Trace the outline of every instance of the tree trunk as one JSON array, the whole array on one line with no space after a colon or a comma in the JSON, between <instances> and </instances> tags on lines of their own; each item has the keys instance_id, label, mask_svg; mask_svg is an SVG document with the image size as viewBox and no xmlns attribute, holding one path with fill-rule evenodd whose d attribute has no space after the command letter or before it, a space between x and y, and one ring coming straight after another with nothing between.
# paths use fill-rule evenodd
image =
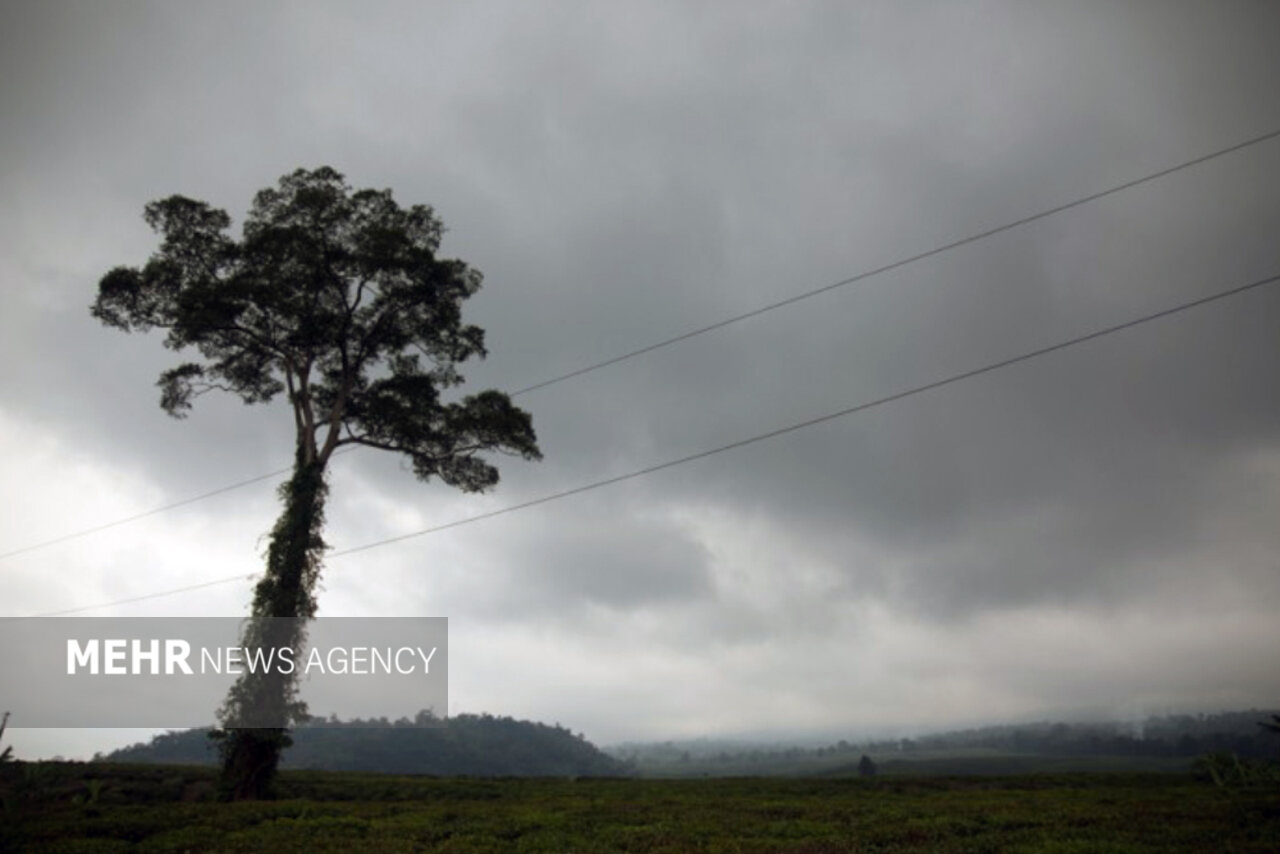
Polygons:
<instances>
[{"instance_id":1,"label":"tree trunk","mask_svg":"<svg viewBox=\"0 0 1280 854\"><path fill-rule=\"evenodd\" d=\"M284 509L271 533L266 570L256 589L251 615L243 630L242 645L248 649L289 647L299 653L306 637L306 625L316 611L314 593L325 545L321 537L326 492L324 462L309 458L300 442L292 476L279 490ZM306 717L306 705L297 700L297 671L288 676L277 672L255 673L246 668L231 690L219 714L223 728L216 732L222 761L220 792L226 800L261 799L269 795L283 749L291 743L288 726Z\"/></svg>"}]
</instances>

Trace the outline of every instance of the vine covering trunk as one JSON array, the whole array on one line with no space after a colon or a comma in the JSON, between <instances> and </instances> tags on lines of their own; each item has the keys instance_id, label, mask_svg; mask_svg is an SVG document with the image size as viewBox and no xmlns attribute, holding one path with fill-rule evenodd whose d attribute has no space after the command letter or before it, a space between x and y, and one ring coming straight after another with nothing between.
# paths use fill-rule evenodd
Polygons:
<instances>
[{"instance_id":1,"label":"vine covering trunk","mask_svg":"<svg viewBox=\"0 0 1280 854\"><path fill-rule=\"evenodd\" d=\"M243 631L242 644L245 648L299 649L306 641L306 622L316 614L315 588L325 547L321 534L327 489L323 462L306 462L306 453L300 447L291 478L279 488L284 509L270 536L266 571L256 587L252 611ZM256 799L266 797L276 774L281 752L290 743L286 724L297 723L306 716L306 704L297 699L297 673L281 674L278 669L257 672L247 669L237 680L220 711L222 729L215 732L222 758L221 793L227 799Z\"/></svg>"},{"instance_id":2,"label":"vine covering trunk","mask_svg":"<svg viewBox=\"0 0 1280 854\"><path fill-rule=\"evenodd\" d=\"M244 647L300 648L316 609L315 588L321 565L326 463L338 447L358 446L406 454L420 480L437 479L466 491L482 491L498 483L498 470L481 455L494 451L534 460L540 457L530 417L495 389L449 400L445 392L465 382L458 366L473 356L485 356L484 330L462 323L461 304L480 288L481 275L461 261L436 257L444 226L428 206L399 207L388 190L352 190L337 171L323 167L293 172L256 195L239 241L225 235L231 218L203 202L176 195L146 205L145 218L164 240L144 268L116 267L102 278L92 314L104 323L127 331L166 328L165 345L174 350L196 349L202 359L180 364L160 374L161 407L173 417L185 417L195 397L214 390L231 392L250 404L266 403L286 392L298 445L292 475L280 490L284 510L271 533L266 568L242 635ZM238 680L220 711L224 793L233 798L261 798L268 790L292 724L306 714L293 677L247 673Z\"/></svg>"}]
</instances>

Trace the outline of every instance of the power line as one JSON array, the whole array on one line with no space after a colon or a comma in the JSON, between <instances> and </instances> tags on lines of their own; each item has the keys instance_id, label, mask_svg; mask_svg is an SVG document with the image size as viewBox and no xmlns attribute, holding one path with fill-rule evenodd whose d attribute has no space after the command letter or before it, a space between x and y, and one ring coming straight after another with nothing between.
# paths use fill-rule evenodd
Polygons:
<instances>
[{"instance_id":1,"label":"power line","mask_svg":"<svg viewBox=\"0 0 1280 854\"><path fill-rule=\"evenodd\" d=\"M1280 128L1245 141L1057 206L852 276L689 331L673 337L523 388L512 394L523 394L601 369L674 344L867 279L996 235L1086 204L1280 136Z\"/></svg>"},{"instance_id":2,"label":"power line","mask_svg":"<svg viewBox=\"0 0 1280 854\"><path fill-rule=\"evenodd\" d=\"M31 615L32 618L58 617L118 605L128 604L170 596L240 580L252 581L256 578L256 574L240 574L182 587L95 605L85 606Z\"/></svg>"},{"instance_id":3,"label":"power line","mask_svg":"<svg viewBox=\"0 0 1280 854\"><path fill-rule=\"evenodd\" d=\"M0 559L12 557L85 536L152 516L246 486L289 473L290 469L282 469L216 489L199 495L158 507L148 511L45 541L1 554Z\"/></svg>"},{"instance_id":4,"label":"power line","mask_svg":"<svg viewBox=\"0 0 1280 854\"><path fill-rule=\"evenodd\" d=\"M447 523L333 552L329 557L334 558L369 550L377 547L432 534L512 513L641 477L791 433L951 385L1142 325L1248 292L1280 281L1280 274L1276 274L1058 342L901 391L763 433L650 466ZM232 576L204 583L128 599L37 615L41 617L62 615L166 596L240 579L245 576Z\"/></svg>"},{"instance_id":5,"label":"power line","mask_svg":"<svg viewBox=\"0 0 1280 854\"><path fill-rule=\"evenodd\" d=\"M289 474L293 469L286 468L244 480L137 514L76 532L67 534L45 541L4 553L0 553L0 560L26 553L99 532L136 521L263 481ZM347 446L336 450L332 457L351 452L354 448Z\"/></svg>"},{"instance_id":6,"label":"power line","mask_svg":"<svg viewBox=\"0 0 1280 854\"><path fill-rule=\"evenodd\" d=\"M1280 128L1269 132L1042 211L849 277L686 332L533 384L509 394L515 397L551 386L675 344L868 279L988 238L1089 203L1267 141L1280 137ZM245 480L133 516L0 554L0 560L44 548L154 515L287 473L290 469L283 470Z\"/></svg>"}]
</instances>

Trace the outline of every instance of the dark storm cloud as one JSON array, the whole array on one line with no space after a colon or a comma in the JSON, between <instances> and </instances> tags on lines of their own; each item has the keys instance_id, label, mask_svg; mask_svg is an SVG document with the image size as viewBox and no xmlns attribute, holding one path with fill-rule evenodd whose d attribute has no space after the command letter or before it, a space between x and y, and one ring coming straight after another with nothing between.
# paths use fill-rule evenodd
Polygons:
<instances>
[{"instance_id":1,"label":"dark storm cloud","mask_svg":"<svg viewBox=\"0 0 1280 854\"><path fill-rule=\"evenodd\" d=\"M469 585L474 604L467 613L489 619L576 622L585 607L612 612L651 608L657 610L707 599L714 595L706 548L670 520L629 518L625 503L596 503L578 508L574 527L533 526L502 540L504 562L513 554L520 557L483 583Z\"/></svg>"},{"instance_id":2,"label":"dark storm cloud","mask_svg":"<svg viewBox=\"0 0 1280 854\"><path fill-rule=\"evenodd\" d=\"M1280 68L1271 40L1280 12L1260 5L846 4L561 4L189 6L43 3L20 6L0 52L2 273L23 287L5 318L4 412L48 429L181 497L287 464L283 411L203 399L186 423L162 415L151 383L172 359L155 338L101 330L86 314L97 279L114 264L142 264L153 243L139 215L146 200L178 191L226 208L238 222L253 192L294 167L332 163L356 186L392 187L401 203L432 203L449 228L444 247L487 275L467 317L487 329L491 357L463 370L475 385L514 389L1002 224L1280 126L1270 90ZM1014 368L629 483L332 564L334 591L367 607L443 607L493 628L540 624L602 640L630 628L660 637L667 653L732 657L764 644L780 657L813 653L813 679L832 677L845 657L821 646L825 634L876 652L886 709L906 690L891 668L958 666L997 695L1034 668L1036 649L1058 653L1057 634L1035 635L1035 609L1065 609L1063 637L1104 618L1208 601L1213 621L1249 623L1280 601L1272 560L1280 415L1275 389L1280 294L1253 293ZM546 460L538 466L506 462L498 494L480 499L420 485L393 460L354 454L336 469L330 541L340 548L423 528L724 444L941 378L1280 270L1280 145L1270 142L947 254L519 398L533 414ZM1002 635L986 623L1004 613L1031 639L1006 674L982 668ZM395 601L353 581L366 570L409 581ZM930 658L939 641L912 621L943 625L963 662ZM1161 656L1151 680L1210 690ZM1098 680L1099 698L1124 682L1120 673ZM1242 674L1268 666L1251 653Z\"/></svg>"}]
</instances>

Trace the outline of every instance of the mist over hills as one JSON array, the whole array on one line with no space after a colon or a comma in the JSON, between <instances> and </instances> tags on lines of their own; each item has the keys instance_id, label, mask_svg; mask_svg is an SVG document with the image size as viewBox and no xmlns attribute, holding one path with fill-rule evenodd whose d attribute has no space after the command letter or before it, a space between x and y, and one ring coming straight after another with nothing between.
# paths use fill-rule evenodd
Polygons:
<instances>
[{"instance_id":1,"label":"mist over hills","mask_svg":"<svg viewBox=\"0 0 1280 854\"><path fill-rule=\"evenodd\" d=\"M761 742L708 738L646 743L625 743L604 748L611 755L626 762L646 776L857 775L857 763L863 754L873 757L883 771L895 773L956 774L1044 771L1182 771L1197 757L1213 753L1228 753L1251 759L1280 758L1280 735L1259 725L1273 719L1274 711L1248 710L1212 714L1170 715L1123 722L1043 722L990 726L893 739L841 740L826 744L801 746L783 741Z\"/></svg>"},{"instance_id":2,"label":"mist over hills","mask_svg":"<svg viewBox=\"0 0 1280 854\"><path fill-rule=\"evenodd\" d=\"M680 776L854 775L860 756L871 755L884 773L969 774L1085 770L1182 771L1198 756L1230 752L1241 757L1266 759L1280 757L1280 736L1260 726L1278 712L1268 710L1250 710L1204 715L1170 715L1137 721L1078 723L1050 722L992 726L902 738L859 741L841 740L818 746L706 738L677 741L626 743L600 749L564 727L489 715L460 714L442 722L421 711L415 720L340 721L335 719L296 728L282 762L285 768L477 777ZM205 728L167 733L99 758L107 761L167 764L214 764L218 757Z\"/></svg>"}]
</instances>

